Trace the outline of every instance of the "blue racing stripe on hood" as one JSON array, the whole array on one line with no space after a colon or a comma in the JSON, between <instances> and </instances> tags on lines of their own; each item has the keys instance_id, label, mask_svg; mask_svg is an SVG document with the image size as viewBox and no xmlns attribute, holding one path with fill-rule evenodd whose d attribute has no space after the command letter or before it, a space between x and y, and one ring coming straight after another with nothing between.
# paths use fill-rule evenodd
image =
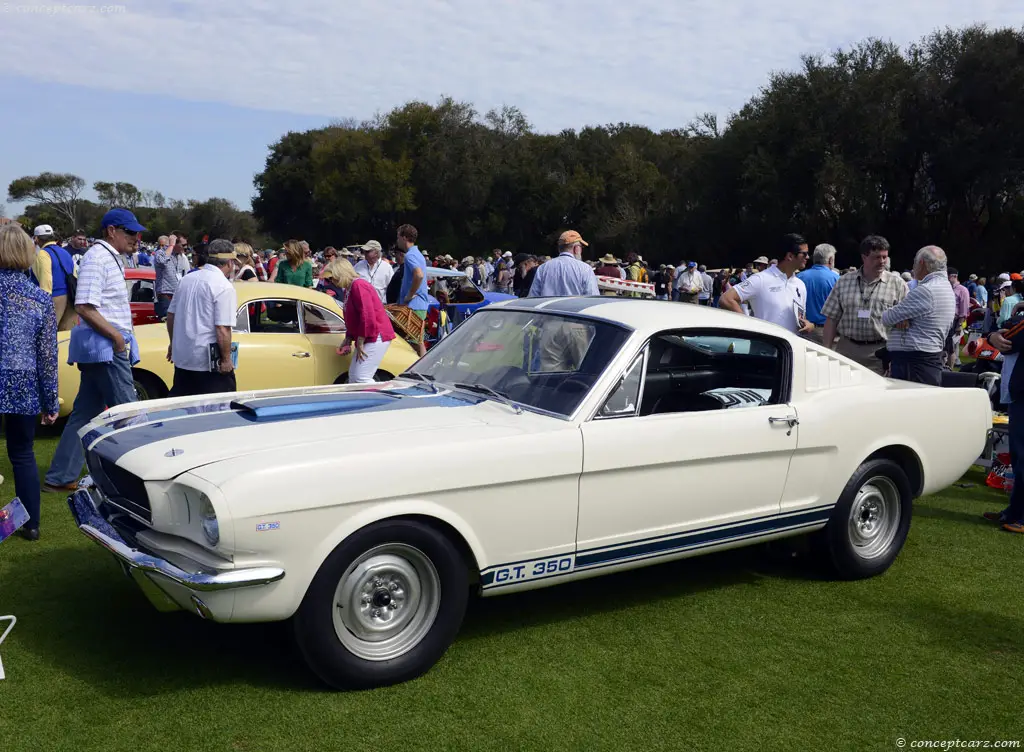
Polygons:
<instances>
[{"instance_id":1,"label":"blue racing stripe on hood","mask_svg":"<svg viewBox=\"0 0 1024 752\"><path fill-rule=\"evenodd\" d=\"M240 427L245 425L275 423L319 417L433 407L459 407L479 404L486 398L458 393L437 394L418 388L376 392L353 392L348 394L290 395L280 400L272 397L255 398L231 403L216 403L222 408L214 411L212 405L158 411L149 415L140 414L128 420L140 421L140 425L112 434L112 427L101 434L99 429L90 432L82 439L86 447L97 438L101 439L91 451L106 460L115 462L129 452L158 442L195 434ZM425 391L428 396L411 396ZM157 415L163 419L153 421Z\"/></svg>"},{"instance_id":2,"label":"blue racing stripe on hood","mask_svg":"<svg viewBox=\"0 0 1024 752\"><path fill-rule=\"evenodd\" d=\"M199 415L223 412L230 410L232 403L229 399L223 402L150 411L144 409L120 416L116 419L90 430L82 439L84 447L88 447L93 441L112 432L133 426L146 424L164 420L192 415Z\"/></svg>"},{"instance_id":3,"label":"blue racing stripe on hood","mask_svg":"<svg viewBox=\"0 0 1024 752\"><path fill-rule=\"evenodd\" d=\"M223 400L155 410L146 408L144 403L135 403L139 406L135 410L120 413L118 417L90 430L83 438L83 444L87 447L94 441L102 436L127 427L192 415L226 412L234 409L234 399ZM378 395L383 393L400 396L419 397L434 395L434 391L429 387L422 384L416 384L409 387L382 389L374 388L358 391L329 392L320 394L294 393L275 395L270 394L262 396L249 398L245 403L275 401L297 403L324 400L335 400L356 395Z\"/></svg>"}]
</instances>

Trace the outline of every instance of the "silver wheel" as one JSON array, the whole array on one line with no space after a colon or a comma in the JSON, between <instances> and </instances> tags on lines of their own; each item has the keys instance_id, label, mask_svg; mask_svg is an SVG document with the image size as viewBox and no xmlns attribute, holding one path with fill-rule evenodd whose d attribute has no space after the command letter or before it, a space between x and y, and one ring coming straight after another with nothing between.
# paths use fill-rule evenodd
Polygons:
<instances>
[{"instance_id":1,"label":"silver wheel","mask_svg":"<svg viewBox=\"0 0 1024 752\"><path fill-rule=\"evenodd\" d=\"M371 661L387 661L403 655L420 643L433 625L439 609L441 592L439 576L433 563L423 552L407 544L391 543L375 547L359 556L346 570L338 582L334 598L333 618L335 631L342 644L357 657Z\"/></svg>"},{"instance_id":2,"label":"silver wheel","mask_svg":"<svg viewBox=\"0 0 1024 752\"><path fill-rule=\"evenodd\" d=\"M856 554L864 559L873 559L886 554L896 536L900 521L900 494L892 480L884 476L876 476L866 481L860 488L852 505L848 522L849 538Z\"/></svg>"}]
</instances>

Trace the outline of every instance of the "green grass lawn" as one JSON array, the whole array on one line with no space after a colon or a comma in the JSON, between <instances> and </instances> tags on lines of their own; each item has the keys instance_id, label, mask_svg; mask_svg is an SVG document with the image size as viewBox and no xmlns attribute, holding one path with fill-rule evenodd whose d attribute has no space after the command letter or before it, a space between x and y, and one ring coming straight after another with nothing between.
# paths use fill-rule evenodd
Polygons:
<instances>
[{"instance_id":1,"label":"green grass lawn","mask_svg":"<svg viewBox=\"0 0 1024 752\"><path fill-rule=\"evenodd\" d=\"M1020 583L1024 538L1001 532L980 518L981 511L1000 508L1006 497L983 487L981 474L971 474L971 489L955 488L917 502L908 544L892 569L880 578L850 584L819 579L807 565L753 550L730 552L517 595L474 601L458 640L438 665L422 679L388 689L344 694L325 690L305 668L290 643L287 625L216 625L185 614L157 614L107 555L77 532L62 498L44 495L43 541L32 545L16 537L0 545L0 614L15 613L19 623L0 650L8 678L0 684L0 746L7 750L475 750L777 750L895 750L897 739L1024 740L1023 604ZM45 468L57 440L51 437L37 442L39 465ZM0 462L5 498L15 493L5 455Z\"/></svg>"}]
</instances>

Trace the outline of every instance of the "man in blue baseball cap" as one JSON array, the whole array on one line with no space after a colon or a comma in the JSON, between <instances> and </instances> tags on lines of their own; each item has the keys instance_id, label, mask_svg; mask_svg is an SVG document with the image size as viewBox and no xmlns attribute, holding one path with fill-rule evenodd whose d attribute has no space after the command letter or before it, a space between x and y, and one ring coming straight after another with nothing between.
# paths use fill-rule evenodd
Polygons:
<instances>
[{"instance_id":1,"label":"man in blue baseball cap","mask_svg":"<svg viewBox=\"0 0 1024 752\"><path fill-rule=\"evenodd\" d=\"M81 259L74 303L81 322L71 330L68 363L77 365L81 373L81 382L72 410L45 478L44 489L56 493L73 491L84 466L84 453L78 431L106 408L137 400L131 368L141 360L133 334L131 310L124 278L125 258L135 251L140 233L146 230L128 209L114 208L105 214L101 222L101 236Z\"/></svg>"}]
</instances>

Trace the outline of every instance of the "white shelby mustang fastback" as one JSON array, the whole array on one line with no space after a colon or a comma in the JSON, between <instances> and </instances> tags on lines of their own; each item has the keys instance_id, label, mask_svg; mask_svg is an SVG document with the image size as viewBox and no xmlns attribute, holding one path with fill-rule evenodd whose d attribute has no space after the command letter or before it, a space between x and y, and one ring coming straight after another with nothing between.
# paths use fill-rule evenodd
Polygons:
<instances>
[{"instance_id":1,"label":"white shelby mustang fastback","mask_svg":"<svg viewBox=\"0 0 1024 752\"><path fill-rule=\"evenodd\" d=\"M91 477L68 501L82 531L113 553L159 609L187 609L220 623L292 620L298 645L313 671L334 687L371 687L407 680L429 670L455 639L471 593L502 594L788 536L809 534L824 563L840 578L870 577L888 569L908 537L913 497L938 490L957 480L982 451L992 421L988 397L983 389L943 389L884 379L842 356L764 322L714 309L656 301L603 297L517 300L492 305L474 314L401 377L392 382L162 400L112 408L82 430Z\"/></svg>"}]
</instances>

